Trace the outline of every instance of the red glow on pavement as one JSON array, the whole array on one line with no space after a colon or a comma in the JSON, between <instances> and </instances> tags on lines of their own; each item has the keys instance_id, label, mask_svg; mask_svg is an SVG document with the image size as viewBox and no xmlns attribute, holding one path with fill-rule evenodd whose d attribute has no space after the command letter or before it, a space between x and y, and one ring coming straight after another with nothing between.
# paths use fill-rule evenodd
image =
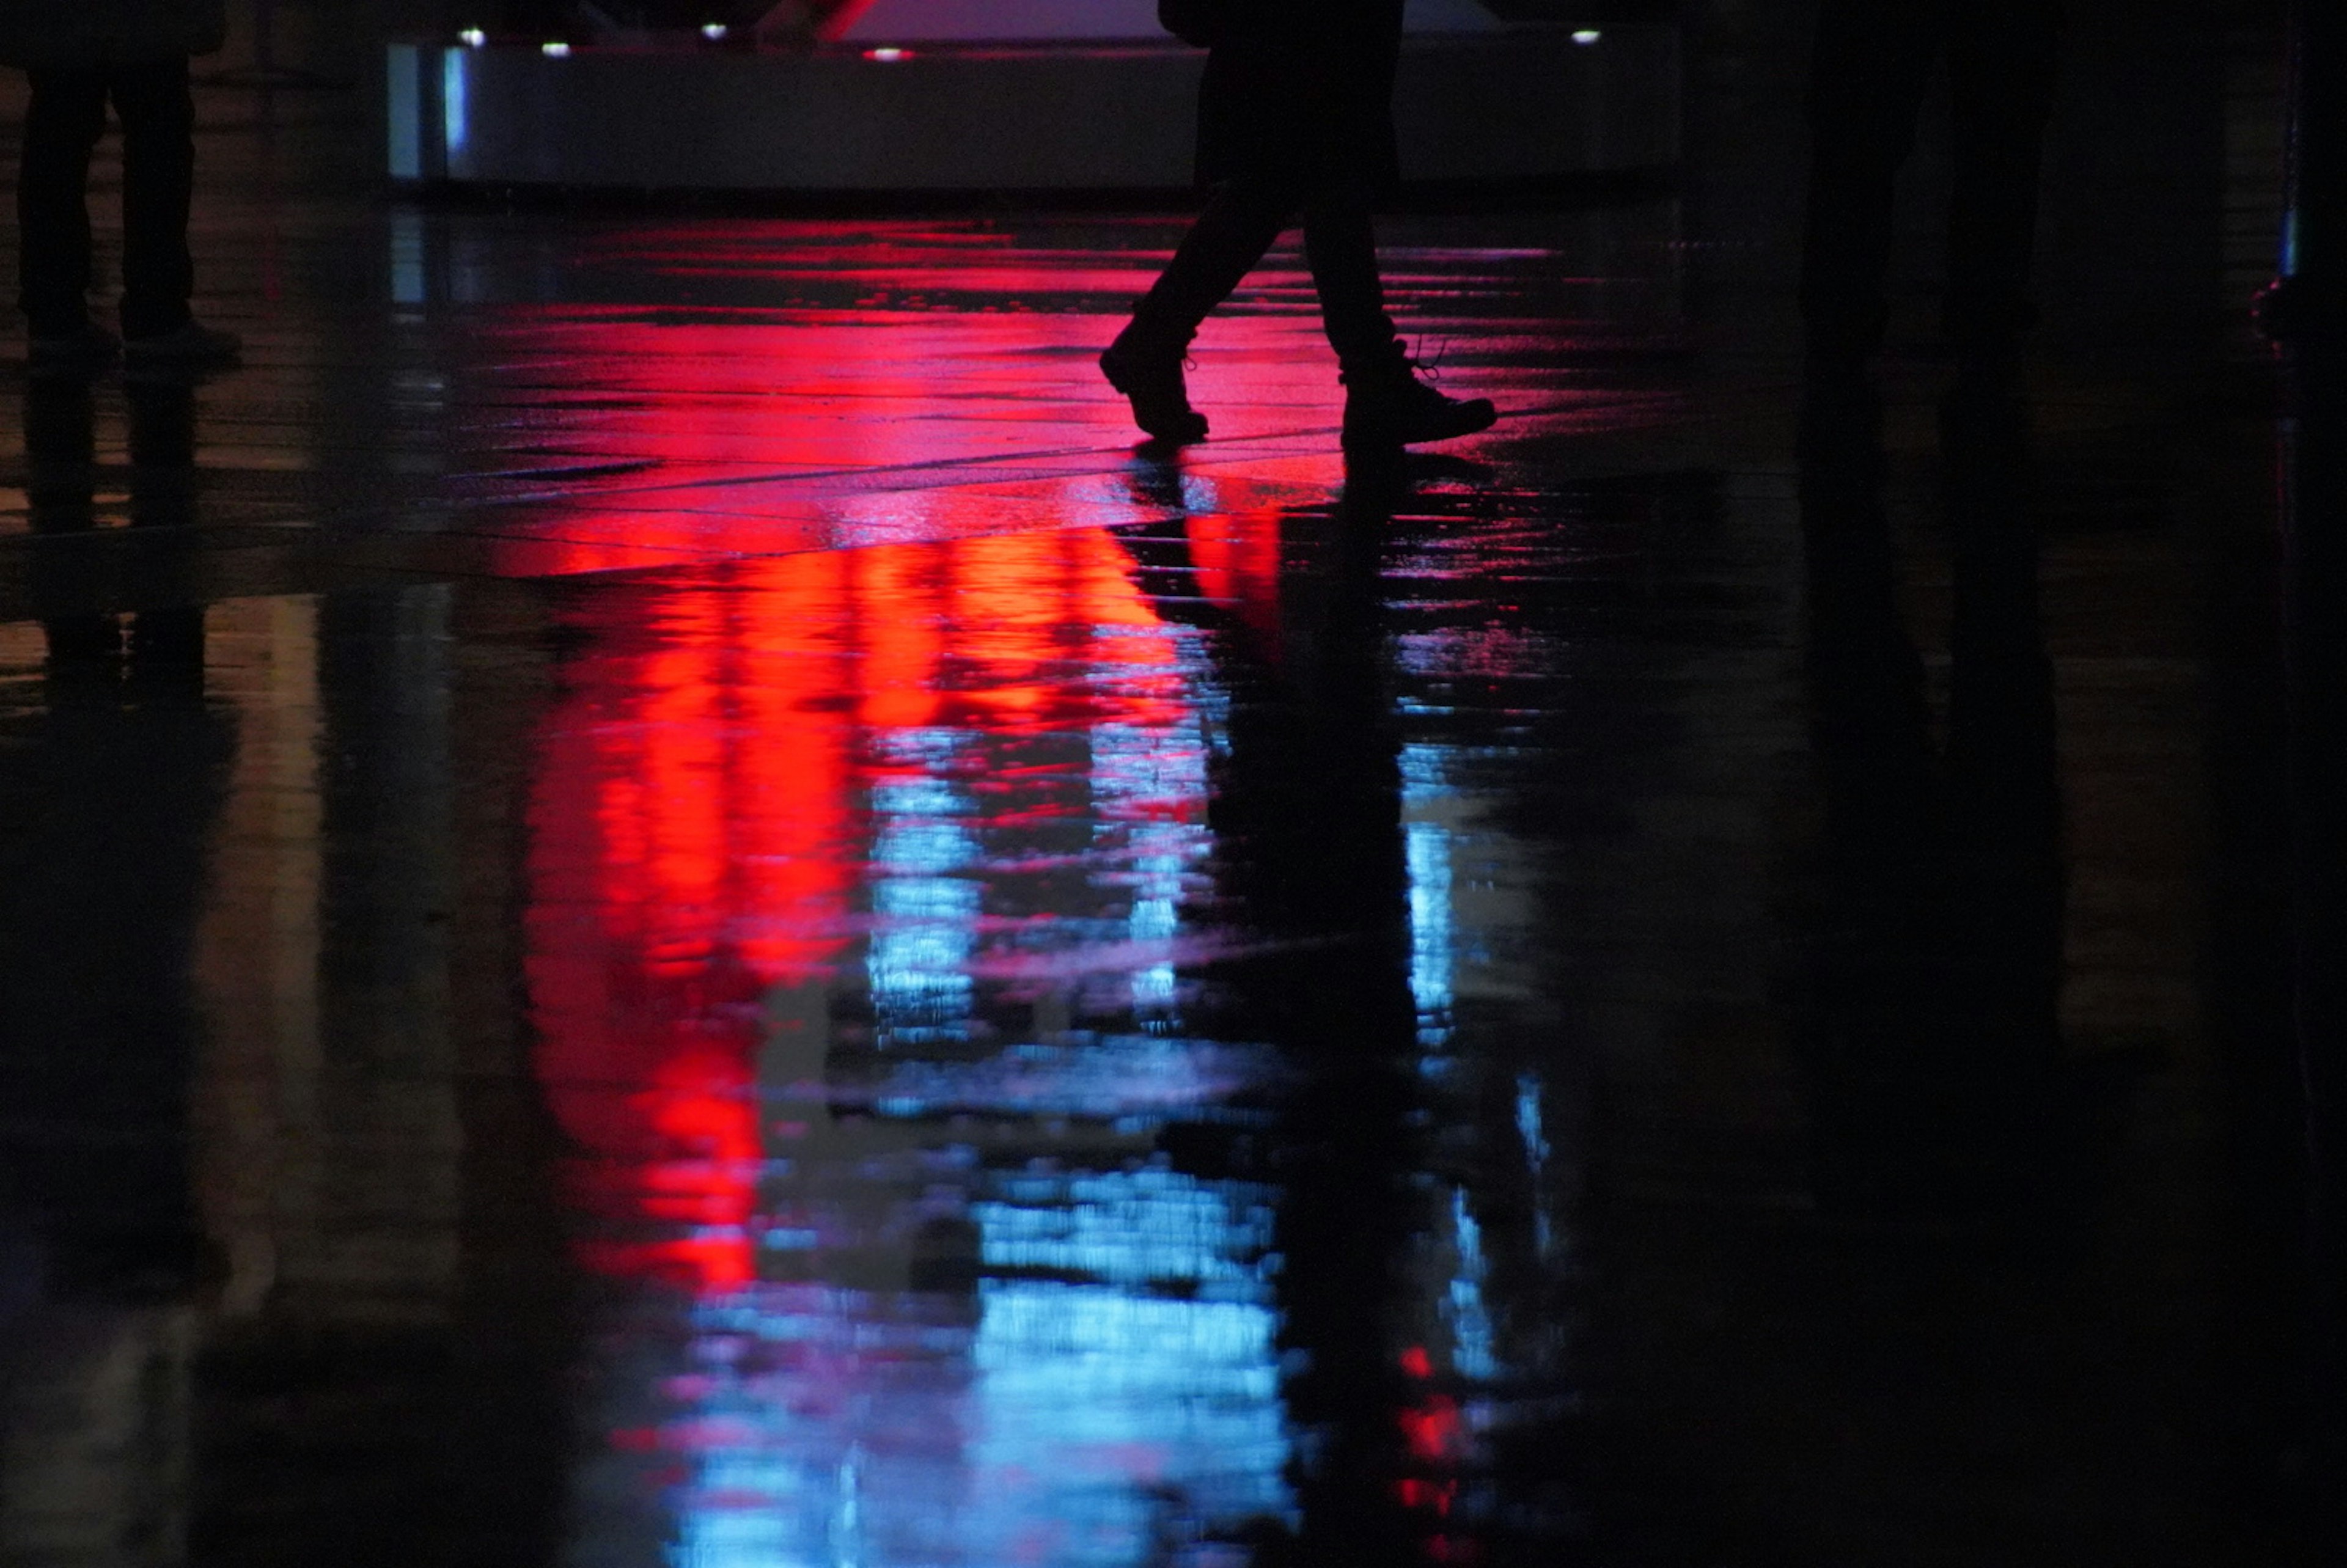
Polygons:
<instances>
[{"instance_id":1,"label":"red glow on pavement","mask_svg":"<svg viewBox=\"0 0 2347 1568\"><path fill-rule=\"evenodd\" d=\"M871 787L905 771L887 736L945 726L970 733L978 750L1037 732L1170 725L1185 711L1175 643L1126 574L1127 557L1102 529L1061 530L766 559L726 569L718 580L589 599L574 618L589 642L563 667L566 695L545 726L531 809L529 985L540 1037L538 1061L559 1120L579 1149L575 1192L597 1227L581 1253L606 1271L669 1277L702 1292L732 1290L754 1279L756 1185L764 1161L755 1066L769 992L822 979L846 950L869 852Z\"/></svg>"},{"instance_id":2,"label":"red glow on pavement","mask_svg":"<svg viewBox=\"0 0 2347 1568\"><path fill-rule=\"evenodd\" d=\"M1186 523L1187 540L1202 597L1231 606L1266 649L1276 651L1280 630L1280 512L1276 508L1261 508L1229 516L1189 518Z\"/></svg>"}]
</instances>

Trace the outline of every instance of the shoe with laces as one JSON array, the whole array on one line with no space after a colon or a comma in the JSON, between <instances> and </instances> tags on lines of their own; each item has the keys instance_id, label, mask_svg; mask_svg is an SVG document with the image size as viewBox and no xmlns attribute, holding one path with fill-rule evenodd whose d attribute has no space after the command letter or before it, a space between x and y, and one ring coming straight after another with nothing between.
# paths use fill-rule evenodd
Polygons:
<instances>
[{"instance_id":1,"label":"shoe with laces","mask_svg":"<svg viewBox=\"0 0 2347 1568\"><path fill-rule=\"evenodd\" d=\"M1100 367L1113 388L1130 399L1134 423L1153 439L1184 445L1206 439L1208 420L1190 405L1186 391L1184 347L1152 345L1137 341L1130 327L1100 356Z\"/></svg>"},{"instance_id":2,"label":"shoe with laces","mask_svg":"<svg viewBox=\"0 0 2347 1568\"><path fill-rule=\"evenodd\" d=\"M144 366L218 366L233 363L241 355L242 339L234 333L208 327L191 319L166 333L127 338L122 346L126 365L134 368Z\"/></svg>"},{"instance_id":3,"label":"shoe with laces","mask_svg":"<svg viewBox=\"0 0 2347 1568\"><path fill-rule=\"evenodd\" d=\"M63 332L34 332L28 338L28 363L36 370L90 367L109 363L121 352L122 343L112 332L87 320Z\"/></svg>"},{"instance_id":4,"label":"shoe with laces","mask_svg":"<svg viewBox=\"0 0 2347 1568\"><path fill-rule=\"evenodd\" d=\"M1500 417L1494 403L1485 398L1452 399L1420 377L1419 367L1398 342L1389 353L1363 363L1348 363L1340 378L1348 389L1341 442L1348 448L1392 447L1455 438L1489 429Z\"/></svg>"}]
</instances>

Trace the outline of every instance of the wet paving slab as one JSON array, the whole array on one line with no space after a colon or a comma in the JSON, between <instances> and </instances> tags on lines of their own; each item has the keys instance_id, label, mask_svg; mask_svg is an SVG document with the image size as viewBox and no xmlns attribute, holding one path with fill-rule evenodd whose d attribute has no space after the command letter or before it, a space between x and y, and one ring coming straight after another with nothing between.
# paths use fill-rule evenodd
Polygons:
<instances>
[{"instance_id":1,"label":"wet paving slab","mask_svg":"<svg viewBox=\"0 0 2347 1568\"><path fill-rule=\"evenodd\" d=\"M1453 451L1348 466L1335 447L1339 394L1291 254L1200 340L1196 382L1216 439L1177 454L1139 450L1089 362L1179 228L1153 217L767 220L254 204L271 244L222 241L222 319L253 333L251 368L203 385L12 383L23 442L0 447L1 1560L1223 1568L1331 1563L2286 1563L2321 1560L2294 1529L2288 1122L2258 641L2262 411L2088 363L2049 364L2026 405L1939 407L1929 364L1898 369L1885 410L1821 399L1691 303L1676 209L1400 221L1388 231L1399 311L1458 390L1493 395L1513 417Z\"/></svg>"}]
</instances>

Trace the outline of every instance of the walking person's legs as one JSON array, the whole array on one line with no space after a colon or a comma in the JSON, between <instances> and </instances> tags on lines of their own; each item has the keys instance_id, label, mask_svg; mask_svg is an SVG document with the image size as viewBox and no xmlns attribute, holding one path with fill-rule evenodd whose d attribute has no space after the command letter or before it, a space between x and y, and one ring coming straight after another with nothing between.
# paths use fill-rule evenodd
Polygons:
<instances>
[{"instance_id":1,"label":"walking person's legs","mask_svg":"<svg viewBox=\"0 0 2347 1568\"><path fill-rule=\"evenodd\" d=\"M92 330L86 298L92 281L92 235L87 203L87 172L92 152L105 128L106 76L95 70L35 70L30 73L31 97L25 128L18 204L20 243L20 306L26 317L36 359L46 353L79 354L110 350L111 338Z\"/></svg>"},{"instance_id":2,"label":"walking person's legs","mask_svg":"<svg viewBox=\"0 0 2347 1568\"><path fill-rule=\"evenodd\" d=\"M1344 437L1348 444L1399 444L1447 438L1487 428L1498 415L1488 400L1450 400L1419 380L1386 307L1368 193L1341 188L1301 198L1291 186L1267 181L1237 181L1223 186L1101 363L1112 384L1131 399L1136 424L1155 438L1181 441L1204 439L1208 423L1188 403L1182 359L1204 318L1232 293L1303 206L1307 257L1322 310L1324 330L1339 358L1348 392Z\"/></svg>"}]
</instances>

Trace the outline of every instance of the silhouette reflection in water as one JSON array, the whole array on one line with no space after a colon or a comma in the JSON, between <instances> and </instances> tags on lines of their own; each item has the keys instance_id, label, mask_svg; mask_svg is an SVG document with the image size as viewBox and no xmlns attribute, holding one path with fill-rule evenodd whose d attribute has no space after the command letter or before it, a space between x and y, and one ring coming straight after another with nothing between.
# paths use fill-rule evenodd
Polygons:
<instances>
[{"instance_id":1,"label":"silhouette reflection in water","mask_svg":"<svg viewBox=\"0 0 2347 1568\"><path fill-rule=\"evenodd\" d=\"M14 1561L175 1561L186 1548L195 1292L213 1273L210 1249L199 1226L190 1173L189 1095L199 1037L189 973L211 832L233 743L228 720L205 698L202 610L167 605L122 617L57 610L41 623L46 653L38 687L0 706L0 810L11 825L0 870L0 1559ZM29 384L25 404L32 529L52 537L92 531L97 518L94 395L86 381L38 377ZM132 388L131 519L135 528L190 522L192 398L184 385ZM36 601L72 590L93 541L50 538L34 561Z\"/></svg>"},{"instance_id":2,"label":"silhouette reflection in water","mask_svg":"<svg viewBox=\"0 0 2347 1568\"><path fill-rule=\"evenodd\" d=\"M1201 587L1219 571L1198 558L1214 535L1184 521L1122 531L1144 586L1166 612L1202 626L1232 706L1212 770L1209 815L1223 871L1215 894L1244 914L1258 942L1204 973L1241 1010L1230 1026L1278 1046L1283 1073L1263 1135L1193 1141L1206 1169L1238 1167L1276 1185L1277 1294L1287 1416L1308 1438L1296 1467L1295 1533L1262 1520L1250 1533L1256 1563L1443 1561L1458 1489L1460 1406L1435 1383L1428 1348L1410 1343L1404 1262L1412 1241L1431 1227L1412 1173L1421 1170L1417 999L1411 988L1410 886L1402 812L1402 738L1388 684L1385 603L1378 569L1395 501L1408 492L1399 462L1355 457L1341 504L1312 531L1266 541L1296 569L1257 573L1235 604Z\"/></svg>"},{"instance_id":3,"label":"silhouette reflection in water","mask_svg":"<svg viewBox=\"0 0 2347 1568\"><path fill-rule=\"evenodd\" d=\"M2047 1195L2064 1072L2057 1009L2065 892L2051 671L2041 627L2027 409L2011 396L1964 391L1943 408L1946 518L1955 571L1945 743L1935 744L1922 662L1901 620L1896 559L1884 500L1880 407L1862 388L1814 386L1804 412L1801 493L1808 568L1814 736L1826 801L1821 922L1802 1030L1814 1086L1820 1200L1848 1214L1886 1220L1948 1222L2004 1217Z\"/></svg>"}]
</instances>

